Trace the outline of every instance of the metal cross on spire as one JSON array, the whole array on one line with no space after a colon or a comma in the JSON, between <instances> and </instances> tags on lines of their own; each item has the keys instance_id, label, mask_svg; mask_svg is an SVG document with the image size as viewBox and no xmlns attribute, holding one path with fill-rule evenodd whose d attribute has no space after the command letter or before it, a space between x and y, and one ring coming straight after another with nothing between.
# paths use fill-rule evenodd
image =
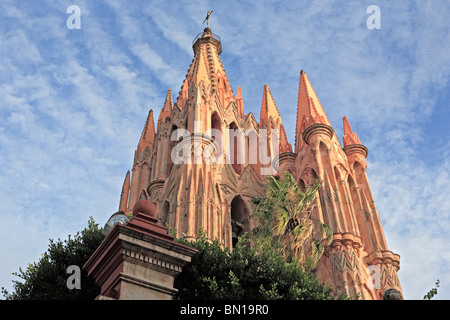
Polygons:
<instances>
[{"instance_id":1,"label":"metal cross on spire","mask_svg":"<svg viewBox=\"0 0 450 320\"><path fill-rule=\"evenodd\" d=\"M213 12L213 10L210 11L209 12L208 10L207 15L205 19L202 24L205 24L203 23L207 22L207 28L210 28L209 21L210 21L210 17Z\"/></svg>"}]
</instances>

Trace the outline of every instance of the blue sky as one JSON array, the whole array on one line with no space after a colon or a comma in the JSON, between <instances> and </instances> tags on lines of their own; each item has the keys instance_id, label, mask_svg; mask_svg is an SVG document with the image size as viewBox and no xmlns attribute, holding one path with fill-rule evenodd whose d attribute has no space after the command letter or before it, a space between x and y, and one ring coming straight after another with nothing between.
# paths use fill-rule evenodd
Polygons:
<instances>
[{"instance_id":1,"label":"blue sky","mask_svg":"<svg viewBox=\"0 0 450 320\"><path fill-rule=\"evenodd\" d=\"M101 225L117 210L122 182L132 160L149 108L158 115L169 87L176 98L193 57L192 40L204 27L202 23L208 10L215 10L211 19L211 29L221 37L223 51L221 56L233 90L241 85L246 113L252 112L258 120L264 84L269 85L280 112L290 143L294 143L296 105L300 69L305 70L338 136L342 137L342 116L347 116L353 129L369 150L368 175L390 250L401 255L400 279L406 299L421 299L439 278L441 286L435 299L450 299L450 252L446 245L450 240L449 157L450 117L449 106L450 48L450 4L446 1L252 1L195 1L71 1L1 0L0 8L0 195L2 230L0 237L0 286L11 288L12 273L38 259L47 248L49 239L64 239L85 227L90 215ZM75 4L81 8L81 30L68 30L66 8ZM381 30L368 30L366 7L377 4L381 12Z\"/></svg>"}]
</instances>

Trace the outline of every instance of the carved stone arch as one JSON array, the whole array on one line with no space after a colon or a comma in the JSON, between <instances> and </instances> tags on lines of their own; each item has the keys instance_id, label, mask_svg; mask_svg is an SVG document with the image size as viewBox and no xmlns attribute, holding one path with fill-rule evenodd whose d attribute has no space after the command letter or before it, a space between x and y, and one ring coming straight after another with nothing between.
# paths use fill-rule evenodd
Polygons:
<instances>
[{"instance_id":1,"label":"carved stone arch","mask_svg":"<svg viewBox=\"0 0 450 320\"><path fill-rule=\"evenodd\" d=\"M184 128L184 121L181 119L184 119L185 112L183 111L175 111L175 108L172 112L170 119L171 119L170 124L174 124L175 125L179 128ZM171 125L167 126L169 128L170 126Z\"/></svg>"},{"instance_id":2,"label":"carved stone arch","mask_svg":"<svg viewBox=\"0 0 450 320\"><path fill-rule=\"evenodd\" d=\"M211 138L214 142L218 149L214 151L214 155L217 161L218 160L223 156L223 147L224 133L222 130L222 125L223 121L222 118L217 110L216 110L212 112L210 120L210 132Z\"/></svg>"},{"instance_id":3,"label":"carved stone arch","mask_svg":"<svg viewBox=\"0 0 450 320\"><path fill-rule=\"evenodd\" d=\"M142 164L146 164L149 165L150 163L150 157L151 153L149 147L147 146L144 150L143 154L142 155Z\"/></svg>"},{"instance_id":4,"label":"carved stone arch","mask_svg":"<svg viewBox=\"0 0 450 320\"><path fill-rule=\"evenodd\" d=\"M329 148L327 144L322 140L324 139L319 138L317 141L317 150L321 156L326 156L329 152Z\"/></svg>"},{"instance_id":5,"label":"carved stone arch","mask_svg":"<svg viewBox=\"0 0 450 320\"><path fill-rule=\"evenodd\" d=\"M225 113L225 107L222 106L218 92L217 93L217 90L213 92L212 93L210 97L210 98L212 110L213 110L217 111L221 118L223 118Z\"/></svg>"},{"instance_id":6,"label":"carved stone arch","mask_svg":"<svg viewBox=\"0 0 450 320\"><path fill-rule=\"evenodd\" d=\"M235 101L233 100L232 100L228 103L227 108L227 109L234 108L235 108L237 112L237 105Z\"/></svg>"},{"instance_id":7,"label":"carved stone arch","mask_svg":"<svg viewBox=\"0 0 450 320\"><path fill-rule=\"evenodd\" d=\"M217 91L220 103L224 109L226 108L225 104L226 102L226 98L229 94L229 89L230 89L227 84L226 78L221 74L220 69L217 73L216 80L217 78Z\"/></svg>"},{"instance_id":8,"label":"carved stone arch","mask_svg":"<svg viewBox=\"0 0 450 320\"><path fill-rule=\"evenodd\" d=\"M186 112L184 116L182 121L183 123L183 128L187 130L190 130L188 129L189 127L189 112ZM187 107L186 110L188 109Z\"/></svg>"},{"instance_id":9,"label":"carved stone arch","mask_svg":"<svg viewBox=\"0 0 450 320\"><path fill-rule=\"evenodd\" d=\"M352 166L353 171L356 173L358 173L358 171L363 170L364 172L365 168L364 164L356 159L353 163Z\"/></svg>"},{"instance_id":10,"label":"carved stone arch","mask_svg":"<svg viewBox=\"0 0 450 320\"><path fill-rule=\"evenodd\" d=\"M338 163L333 167L333 171L337 182L339 183L345 181L347 178L348 173L347 169L340 164Z\"/></svg>"},{"instance_id":11,"label":"carved stone arch","mask_svg":"<svg viewBox=\"0 0 450 320\"><path fill-rule=\"evenodd\" d=\"M242 127L242 120L240 116L239 115L236 103L235 101L230 101L227 106L225 112L225 116L229 119L231 119L231 122L235 121L237 125L238 124L239 127Z\"/></svg>"},{"instance_id":12,"label":"carved stone arch","mask_svg":"<svg viewBox=\"0 0 450 320\"><path fill-rule=\"evenodd\" d=\"M154 146L153 149L152 153L151 153L149 162L148 171L148 176L150 180L151 178L153 173L153 169L156 159L156 151L155 153L156 146Z\"/></svg>"},{"instance_id":13,"label":"carved stone arch","mask_svg":"<svg viewBox=\"0 0 450 320\"><path fill-rule=\"evenodd\" d=\"M146 192L144 191L146 190L141 190L141 191L140 195L139 200L148 200L148 197Z\"/></svg>"},{"instance_id":14,"label":"carved stone arch","mask_svg":"<svg viewBox=\"0 0 450 320\"><path fill-rule=\"evenodd\" d=\"M302 133L305 131L306 127L306 123L305 116L303 116L303 118L301 122L301 130L302 128L301 132L302 130L301 134Z\"/></svg>"},{"instance_id":15,"label":"carved stone arch","mask_svg":"<svg viewBox=\"0 0 450 320\"><path fill-rule=\"evenodd\" d=\"M318 175L316 171L311 167L306 167L303 171L300 177L304 182L306 186L307 187L315 184L318 178Z\"/></svg>"},{"instance_id":16,"label":"carved stone arch","mask_svg":"<svg viewBox=\"0 0 450 320\"><path fill-rule=\"evenodd\" d=\"M365 183L365 178L366 166L361 162L356 159L353 163L352 166L353 172L355 176L356 181L360 187L361 186Z\"/></svg>"},{"instance_id":17,"label":"carved stone arch","mask_svg":"<svg viewBox=\"0 0 450 320\"><path fill-rule=\"evenodd\" d=\"M239 237L245 233L250 231L250 212L247 204L240 195L235 195L232 199L230 205L230 214L232 238L232 246L234 247L237 242Z\"/></svg>"},{"instance_id":18,"label":"carved stone arch","mask_svg":"<svg viewBox=\"0 0 450 320\"><path fill-rule=\"evenodd\" d=\"M166 161L167 161L166 174L167 178L170 174L173 166L172 155L172 151L175 145L179 140L180 138L177 133L179 128L176 124L172 124L172 126L170 130L168 142L167 156ZM173 137L171 136L174 135Z\"/></svg>"},{"instance_id":19,"label":"carved stone arch","mask_svg":"<svg viewBox=\"0 0 450 320\"><path fill-rule=\"evenodd\" d=\"M297 183L299 188L300 188L301 191L305 191L306 189L306 185L302 178L301 177L298 181L298 183Z\"/></svg>"},{"instance_id":20,"label":"carved stone arch","mask_svg":"<svg viewBox=\"0 0 450 320\"><path fill-rule=\"evenodd\" d=\"M346 178L350 191L350 192L354 193L358 187L355 177L350 173L349 173Z\"/></svg>"},{"instance_id":21,"label":"carved stone arch","mask_svg":"<svg viewBox=\"0 0 450 320\"><path fill-rule=\"evenodd\" d=\"M199 110L206 110L208 103L207 97L202 94L201 97L201 109ZM202 111L201 111L202 113L204 112Z\"/></svg>"},{"instance_id":22,"label":"carved stone arch","mask_svg":"<svg viewBox=\"0 0 450 320\"><path fill-rule=\"evenodd\" d=\"M217 85L219 88L219 84L221 81L225 88L226 86L226 80L224 75L220 69L218 71L217 69L216 78Z\"/></svg>"},{"instance_id":23,"label":"carved stone arch","mask_svg":"<svg viewBox=\"0 0 450 320\"><path fill-rule=\"evenodd\" d=\"M223 134L222 129L222 120L221 116L220 116L218 111L213 111L211 115L211 129L217 129L221 131Z\"/></svg>"},{"instance_id":24,"label":"carved stone arch","mask_svg":"<svg viewBox=\"0 0 450 320\"><path fill-rule=\"evenodd\" d=\"M268 121L268 125L267 127L271 129L279 129L280 118L277 117L275 120L272 116L270 116Z\"/></svg>"},{"instance_id":25,"label":"carved stone arch","mask_svg":"<svg viewBox=\"0 0 450 320\"><path fill-rule=\"evenodd\" d=\"M232 135L230 134L228 138L227 145L229 146L228 150L232 153L228 156L231 161L232 166L235 172L240 175L242 171L243 164L238 162L244 162L242 161L238 161L240 160L238 156L240 152L244 152L246 151L244 150L239 150L242 146L239 145L239 136L234 134ZM229 124L228 129L238 131L239 127L234 120ZM244 159L245 157L245 153L244 154ZM244 147L245 149L245 144Z\"/></svg>"},{"instance_id":26,"label":"carved stone arch","mask_svg":"<svg viewBox=\"0 0 450 320\"><path fill-rule=\"evenodd\" d=\"M245 118L244 123L244 125L247 129L250 128L256 131L257 131L258 127L257 121L256 120L253 114L254 113L249 112Z\"/></svg>"}]
</instances>

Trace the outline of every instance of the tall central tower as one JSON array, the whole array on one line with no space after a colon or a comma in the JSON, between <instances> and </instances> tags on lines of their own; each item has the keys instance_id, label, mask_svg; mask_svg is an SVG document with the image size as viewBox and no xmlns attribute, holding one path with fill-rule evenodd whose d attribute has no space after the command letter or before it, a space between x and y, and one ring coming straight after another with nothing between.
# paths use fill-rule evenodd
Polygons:
<instances>
[{"instance_id":1,"label":"tall central tower","mask_svg":"<svg viewBox=\"0 0 450 320\"><path fill-rule=\"evenodd\" d=\"M311 185L318 179L322 181L313 214L313 221L325 223L333 229L334 238L317 265L316 273L320 280L333 286L336 291L343 291L350 295L359 293L363 299L381 299L384 291L391 288L401 290L397 274L399 267L399 256L388 250L380 220L366 174L368 149L363 145L345 117L343 143L342 147L305 72L300 73L297 108L295 151L288 141L275 100L267 84L262 89L261 113L258 122L252 113L245 114L241 87L237 88L236 95L232 90L220 57L222 49L220 38L208 27L193 40L194 57L175 102L169 89L155 127L153 111L150 110L136 150L131 174L127 172L120 199L119 211L130 212L138 200L150 200L155 205L160 223L171 227L179 237L195 239L201 230L211 239L217 238L224 247L233 247L238 237L253 228L250 200L254 196L265 194L264 169L273 168L273 162L267 161L259 155L266 154L271 159L278 154L275 176L287 170L294 174L301 189ZM204 161L204 154L212 156L216 161Z\"/></svg>"}]
</instances>

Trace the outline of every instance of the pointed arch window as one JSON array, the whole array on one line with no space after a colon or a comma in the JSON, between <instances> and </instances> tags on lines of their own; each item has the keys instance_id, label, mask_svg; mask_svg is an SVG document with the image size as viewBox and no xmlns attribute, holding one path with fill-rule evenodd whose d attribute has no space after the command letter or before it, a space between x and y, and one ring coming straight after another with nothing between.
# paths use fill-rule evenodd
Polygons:
<instances>
[{"instance_id":1,"label":"pointed arch window","mask_svg":"<svg viewBox=\"0 0 450 320\"><path fill-rule=\"evenodd\" d=\"M233 249L237 245L238 240L245 232L249 232L250 230L249 215L249 211L243 199L239 195L232 199L231 206L231 220L232 242Z\"/></svg>"},{"instance_id":2,"label":"pointed arch window","mask_svg":"<svg viewBox=\"0 0 450 320\"><path fill-rule=\"evenodd\" d=\"M230 130L229 139L228 144L229 142L229 148L230 152L229 159L231 160L232 166L234 170L237 174L241 174L242 172L242 162L239 156L243 156L240 154L246 150L241 150L243 146L241 144L240 138L238 130L239 129L235 122L234 121L230 124L229 128Z\"/></svg>"},{"instance_id":3,"label":"pointed arch window","mask_svg":"<svg viewBox=\"0 0 450 320\"><path fill-rule=\"evenodd\" d=\"M169 141L168 151L167 156L167 167L166 176L167 178L170 174L173 166L172 155L172 151L176 141L172 141L172 139L170 138ZM172 137L173 132L177 132L175 131L179 128L175 125L173 125L171 129L169 137L170 137ZM177 140L181 137L176 137L177 139L175 140Z\"/></svg>"}]
</instances>

